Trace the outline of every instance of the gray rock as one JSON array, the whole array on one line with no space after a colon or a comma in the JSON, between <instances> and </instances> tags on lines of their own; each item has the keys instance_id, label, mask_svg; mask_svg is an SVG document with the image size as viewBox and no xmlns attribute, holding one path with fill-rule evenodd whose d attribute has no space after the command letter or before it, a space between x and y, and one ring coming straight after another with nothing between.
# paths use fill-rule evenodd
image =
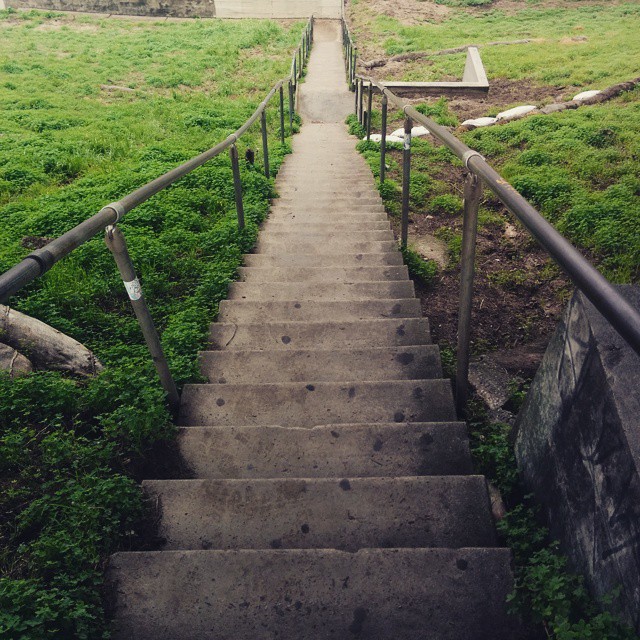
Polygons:
<instances>
[{"instance_id":1,"label":"gray rock","mask_svg":"<svg viewBox=\"0 0 640 640\"><path fill-rule=\"evenodd\" d=\"M0 343L0 371L8 371L11 377L13 378L27 374L33 371L33 365L27 358L11 347Z\"/></svg>"}]
</instances>

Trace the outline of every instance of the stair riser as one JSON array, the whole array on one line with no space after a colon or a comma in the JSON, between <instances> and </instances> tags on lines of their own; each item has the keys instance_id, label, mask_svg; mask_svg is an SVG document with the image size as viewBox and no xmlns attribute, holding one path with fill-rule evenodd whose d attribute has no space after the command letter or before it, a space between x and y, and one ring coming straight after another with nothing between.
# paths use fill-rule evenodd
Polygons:
<instances>
[{"instance_id":1,"label":"stair riser","mask_svg":"<svg viewBox=\"0 0 640 640\"><path fill-rule=\"evenodd\" d=\"M472 470L466 427L464 423L393 423L376 425L357 424L347 425L329 425L306 429L278 427L180 427L178 433L177 442L181 456L195 478L236 479L327 477L388 477L471 474Z\"/></svg>"},{"instance_id":2,"label":"stair riser","mask_svg":"<svg viewBox=\"0 0 640 640\"><path fill-rule=\"evenodd\" d=\"M243 350L205 351L200 354L200 371L210 382L233 384L338 381L352 380L357 381L426 379L442 377L438 347L429 345L418 347L391 348L352 350L288 350L251 351Z\"/></svg>"},{"instance_id":3,"label":"stair riser","mask_svg":"<svg viewBox=\"0 0 640 640\"><path fill-rule=\"evenodd\" d=\"M120 553L112 557L107 578L116 590L114 640L270 640L289 638L297 640L334 640L354 637L369 640L516 640L522 637L513 621L506 614L506 599L512 588L509 551L505 549L408 549L404 550L368 550L352 553L337 551L187 551L144 553Z\"/></svg>"},{"instance_id":4,"label":"stair riser","mask_svg":"<svg viewBox=\"0 0 640 640\"><path fill-rule=\"evenodd\" d=\"M332 350L341 349L357 349L412 346L429 344L431 340L429 323L426 318L401 318L399 319L387 319L323 322L266 322L251 324L227 323L213 323L210 328L209 341L212 349L239 350L281 350L314 349Z\"/></svg>"},{"instance_id":5,"label":"stair riser","mask_svg":"<svg viewBox=\"0 0 640 640\"><path fill-rule=\"evenodd\" d=\"M393 242L394 236L390 229L384 230L355 230L341 231L329 230L313 231L305 227L305 225L300 225L299 228L289 228L285 230L279 229L267 229L263 230L260 236L262 241L271 242L270 241L292 243L300 242L307 243L326 243L330 245L337 243L345 244L349 241L357 242L364 241L388 241Z\"/></svg>"},{"instance_id":6,"label":"stair riser","mask_svg":"<svg viewBox=\"0 0 640 640\"><path fill-rule=\"evenodd\" d=\"M259 240L256 246L256 252L268 254L306 253L311 254L331 254L344 255L344 253L384 253L392 251L397 251L397 243L389 241L363 241L353 240L325 242L314 242L263 240Z\"/></svg>"},{"instance_id":7,"label":"stair riser","mask_svg":"<svg viewBox=\"0 0 640 640\"><path fill-rule=\"evenodd\" d=\"M248 254L244 256L244 264L248 267L253 267L308 268L330 267L337 268L384 266L402 266L402 256L398 251L381 254L345 254L341 255L329 254L317 254L313 255L303 254L270 255L260 254Z\"/></svg>"},{"instance_id":8,"label":"stair riser","mask_svg":"<svg viewBox=\"0 0 640 640\"><path fill-rule=\"evenodd\" d=\"M249 283L292 282L327 282L346 283L359 281L364 282L380 281L385 280L399 281L408 279L408 271L406 266L393 267L389 267L319 268L267 268L245 267L239 268L240 281Z\"/></svg>"},{"instance_id":9,"label":"stair riser","mask_svg":"<svg viewBox=\"0 0 640 640\"><path fill-rule=\"evenodd\" d=\"M334 231L349 232L389 230L390 226L389 220L372 220L364 222L355 222L351 221L343 222L332 221L318 222L308 222L293 215L286 219L279 217L270 217L262 226L262 231L292 231L305 230L306 232L314 234Z\"/></svg>"},{"instance_id":10,"label":"stair riser","mask_svg":"<svg viewBox=\"0 0 640 640\"><path fill-rule=\"evenodd\" d=\"M224 300L220 303L218 320L222 322L245 323L254 323L263 322L265 317L274 322L294 321L299 322L321 322L329 318L336 322L350 322L359 320L384 319L401 319L416 320L422 315L420 301L414 298L398 300L340 301L286 301L274 302L232 301ZM376 346L368 343L364 346ZM266 258L271 256L260 256Z\"/></svg>"},{"instance_id":11,"label":"stair riser","mask_svg":"<svg viewBox=\"0 0 640 640\"><path fill-rule=\"evenodd\" d=\"M444 380L418 380L413 381L355 382L350 384L330 383L279 385L186 385L183 391L180 424L186 426L276 425L305 428L326 424L341 424L359 422L371 423L445 421L456 420L450 383Z\"/></svg>"},{"instance_id":12,"label":"stair riser","mask_svg":"<svg viewBox=\"0 0 640 640\"><path fill-rule=\"evenodd\" d=\"M268 284L243 282L235 282L230 285L228 297L231 300L244 298L256 301L265 300L290 300L294 299L305 300L319 300L324 299L341 300L359 300L375 298L394 299L410 297L414 295L413 283L409 281L395 281L383 282L359 282L346 284L318 283L277 282Z\"/></svg>"},{"instance_id":13,"label":"stair riser","mask_svg":"<svg viewBox=\"0 0 640 640\"><path fill-rule=\"evenodd\" d=\"M244 480L170 480L144 481L143 487L152 504L158 504L162 516L157 534L165 541L162 549L341 549L353 551L361 548L442 547L483 547L495 545L495 541L485 480L479 476L425 477L407 478Z\"/></svg>"}]
</instances>

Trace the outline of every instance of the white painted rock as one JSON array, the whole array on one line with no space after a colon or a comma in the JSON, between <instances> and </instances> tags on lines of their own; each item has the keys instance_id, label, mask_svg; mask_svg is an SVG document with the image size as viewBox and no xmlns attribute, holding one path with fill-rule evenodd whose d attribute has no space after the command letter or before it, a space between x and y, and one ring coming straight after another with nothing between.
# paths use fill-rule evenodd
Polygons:
<instances>
[{"instance_id":1,"label":"white painted rock","mask_svg":"<svg viewBox=\"0 0 640 640\"><path fill-rule=\"evenodd\" d=\"M522 106L516 107L497 114L497 118L498 122L500 120L509 119L520 116L523 116L537 109L537 107L532 105L526 105Z\"/></svg>"},{"instance_id":2,"label":"white painted rock","mask_svg":"<svg viewBox=\"0 0 640 640\"><path fill-rule=\"evenodd\" d=\"M426 127L422 126L417 126L412 128L411 133L412 137L418 137L422 136L429 135L429 131Z\"/></svg>"},{"instance_id":3,"label":"white painted rock","mask_svg":"<svg viewBox=\"0 0 640 640\"><path fill-rule=\"evenodd\" d=\"M492 125L497 122L497 118L491 117L482 117L480 118L466 120L461 125L473 128L478 128Z\"/></svg>"},{"instance_id":4,"label":"white painted rock","mask_svg":"<svg viewBox=\"0 0 640 640\"><path fill-rule=\"evenodd\" d=\"M386 143L403 143L403 138L393 135L386 135ZM382 138L382 134L370 134L370 141L377 143L381 143ZM364 142L367 140L366 136L362 138Z\"/></svg>"},{"instance_id":5,"label":"white painted rock","mask_svg":"<svg viewBox=\"0 0 640 640\"><path fill-rule=\"evenodd\" d=\"M599 90L588 90L590 91L585 91L578 94L574 96L572 100L577 101L581 101L595 96L601 93L601 91Z\"/></svg>"},{"instance_id":6,"label":"white painted rock","mask_svg":"<svg viewBox=\"0 0 640 640\"><path fill-rule=\"evenodd\" d=\"M404 138L404 128L399 128L401 129L397 129L390 134L391 138L392 137Z\"/></svg>"}]
</instances>

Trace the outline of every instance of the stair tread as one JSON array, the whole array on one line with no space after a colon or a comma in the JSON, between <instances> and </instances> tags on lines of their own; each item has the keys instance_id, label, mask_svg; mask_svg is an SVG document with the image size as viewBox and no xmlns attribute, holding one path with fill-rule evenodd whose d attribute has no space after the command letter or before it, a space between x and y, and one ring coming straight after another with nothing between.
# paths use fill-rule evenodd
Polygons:
<instances>
[{"instance_id":1,"label":"stair tread","mask_svg":"<svg viewBox=\"0 0 640 640\"><path fill-rule=\"evenodd\" d=\"M506 614L506 599L512 588L509 550L492 548L430 549L366 549L353 553L336 550L273 550L124 552L113 555L108 570L109 581L117 586L115 637L142 640L200 640L214 637L218 640L247 640L283 638L326 640L354 637L378 640L516 640L520 637L517 622Z\"/></svg>"},{"instance_id":2,"label":"stair tread","mask_svg":"<svg viewBox=\"0 0 640 640\"><path fill-rule=\"evenodd\" d=\"M422 318L420 302L416 297L400 299L377 299L349 301L339 300L291 300L269 301L241 300L224 300L220 302L218 318L222 322L261 322L268 317L271 322L285 322L289 321L308 322L320 322L330 318L336 322L345 322L361 320L412 319Z\"/></svg>"},{"instance_id":3,"label":"stair tread","mask_svg":"<svg viewBox=\"0 0 640 640\"><path fill-rule=\"evenodd\" d=\"M206 549L333 548L354 551L360 548L441 547L492 547L496 543L485 478L477 475L441 476L342 478L145 480L143 486L147 497L160 507L162 516L157 533L166 549Z\"/></svg>"},{"instance_id":4,"label":"stair tread","mask_svg":"<svg viewBox=\"0 0 640 640\"><path fill-rule=\"evenodd\" d=\"M431 343L429 323L427 319L421 317L405 318L382 318L340 321L307 321L303 320L273 321L265 317L262 322L220 322L210 325L209 344L215 349L245 349L262 350L285 349L333 349L337 348L346 349L373 347L413 346ZM303 300L299 309L292 305L295 311L302 310Z\"/></svg>"},{"instance_id":5,"label":"stair tread","mask_svg":"<svg viewBox=\"0 0 640 640\"><path fill-rule=\"evenodd\" d=\"M243 349L208 351L201 352L199 358L201 374L213 382L222 383L271 382L307 382L361 380L434 378L443 377L438 347L434 345L411 345L403 347L386 347L354 349L331 349L247 350Z\"/></svg>"},{"instance_id":6,"label":"stair tread","mask_svg":"<svg viewBox=\"0 0 640 640\"><path fill-rule=\"evenodd\" d=\"M450 421L456 419L450 382L442 379L394 380L343 383L336 382L259 384L187 384L183 389L180 417L180 425L263 425L276 424L284 426L311 427L328 423L334 424L360 422L399 422Z\"/></svg>"},{"instance_id":7,"label":"stair tread","mask_svg":"<svg viewBox=\"0 0 640 640\"><path fill-rule=\"evenodd\" d=\"M236 478L357 477L465 474L472 472L466 425L460 422L414 423L399 423L322 425L308 428L269 426L202 426L180 427L178 431L178 447L194 478Z\"/></svg>"}]
</instances>

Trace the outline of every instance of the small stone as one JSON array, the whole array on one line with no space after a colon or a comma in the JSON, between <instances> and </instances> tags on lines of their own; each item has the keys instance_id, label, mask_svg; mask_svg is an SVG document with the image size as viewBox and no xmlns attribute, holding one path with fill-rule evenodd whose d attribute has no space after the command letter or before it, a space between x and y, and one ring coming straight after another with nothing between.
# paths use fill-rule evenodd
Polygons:
<instances>
[{"instance_id":1,"label":"small stone","mask_svg":"<svg viewBox=\"0 0 640 640\"><path fill-rule=\"evenodd\" d=\"M523 116L537 109L537 107L533 105L523 105L498 113L497 118L498 121L503 120L507 120L518 117Z\"/></svg>"},{"instance_id":2,"label":"small stone","mask_svg":"<svg viewBox=\"0 0 640 640\"><path fill-rule=\"evenodd\" d=\"M599 90L590 90L579 93L572 98L572 100L577 101L582 101L596 96L602 92Z\"/></svg>"},{"instance_id":3,"label":"small stone","mask_svg":"<svg viewBox=\"0 0 640 640\"><path fill-rule=\"evenodd\" d=\"M426 127L422 126L417 126L412 128L411 133L412 137L419 137L427 135L429 135L429 131Z\"/></svg>"},{"instance_id":4,"label":"small stone","mask_svg":"<svg viewBox=\"0 0 640 640\"><path fill-rule=\"evenodd\" d=\"M471 119L467 120L462 123L462 126L472 129L494 125L497 121L497 118L493 117L479 117L481 118Z\"/></svg>"},{"instance_id":5,"label":"small stone","mask_svg":"<svg viewBox=\"0 0 640 640\"><path fill-rule=\"evenodd\" d=\"M390 136L400 138L404 138L405 132L404 133L404 128L400 128L393 131L390 135Z\"/></svg>"}]
</instances>

